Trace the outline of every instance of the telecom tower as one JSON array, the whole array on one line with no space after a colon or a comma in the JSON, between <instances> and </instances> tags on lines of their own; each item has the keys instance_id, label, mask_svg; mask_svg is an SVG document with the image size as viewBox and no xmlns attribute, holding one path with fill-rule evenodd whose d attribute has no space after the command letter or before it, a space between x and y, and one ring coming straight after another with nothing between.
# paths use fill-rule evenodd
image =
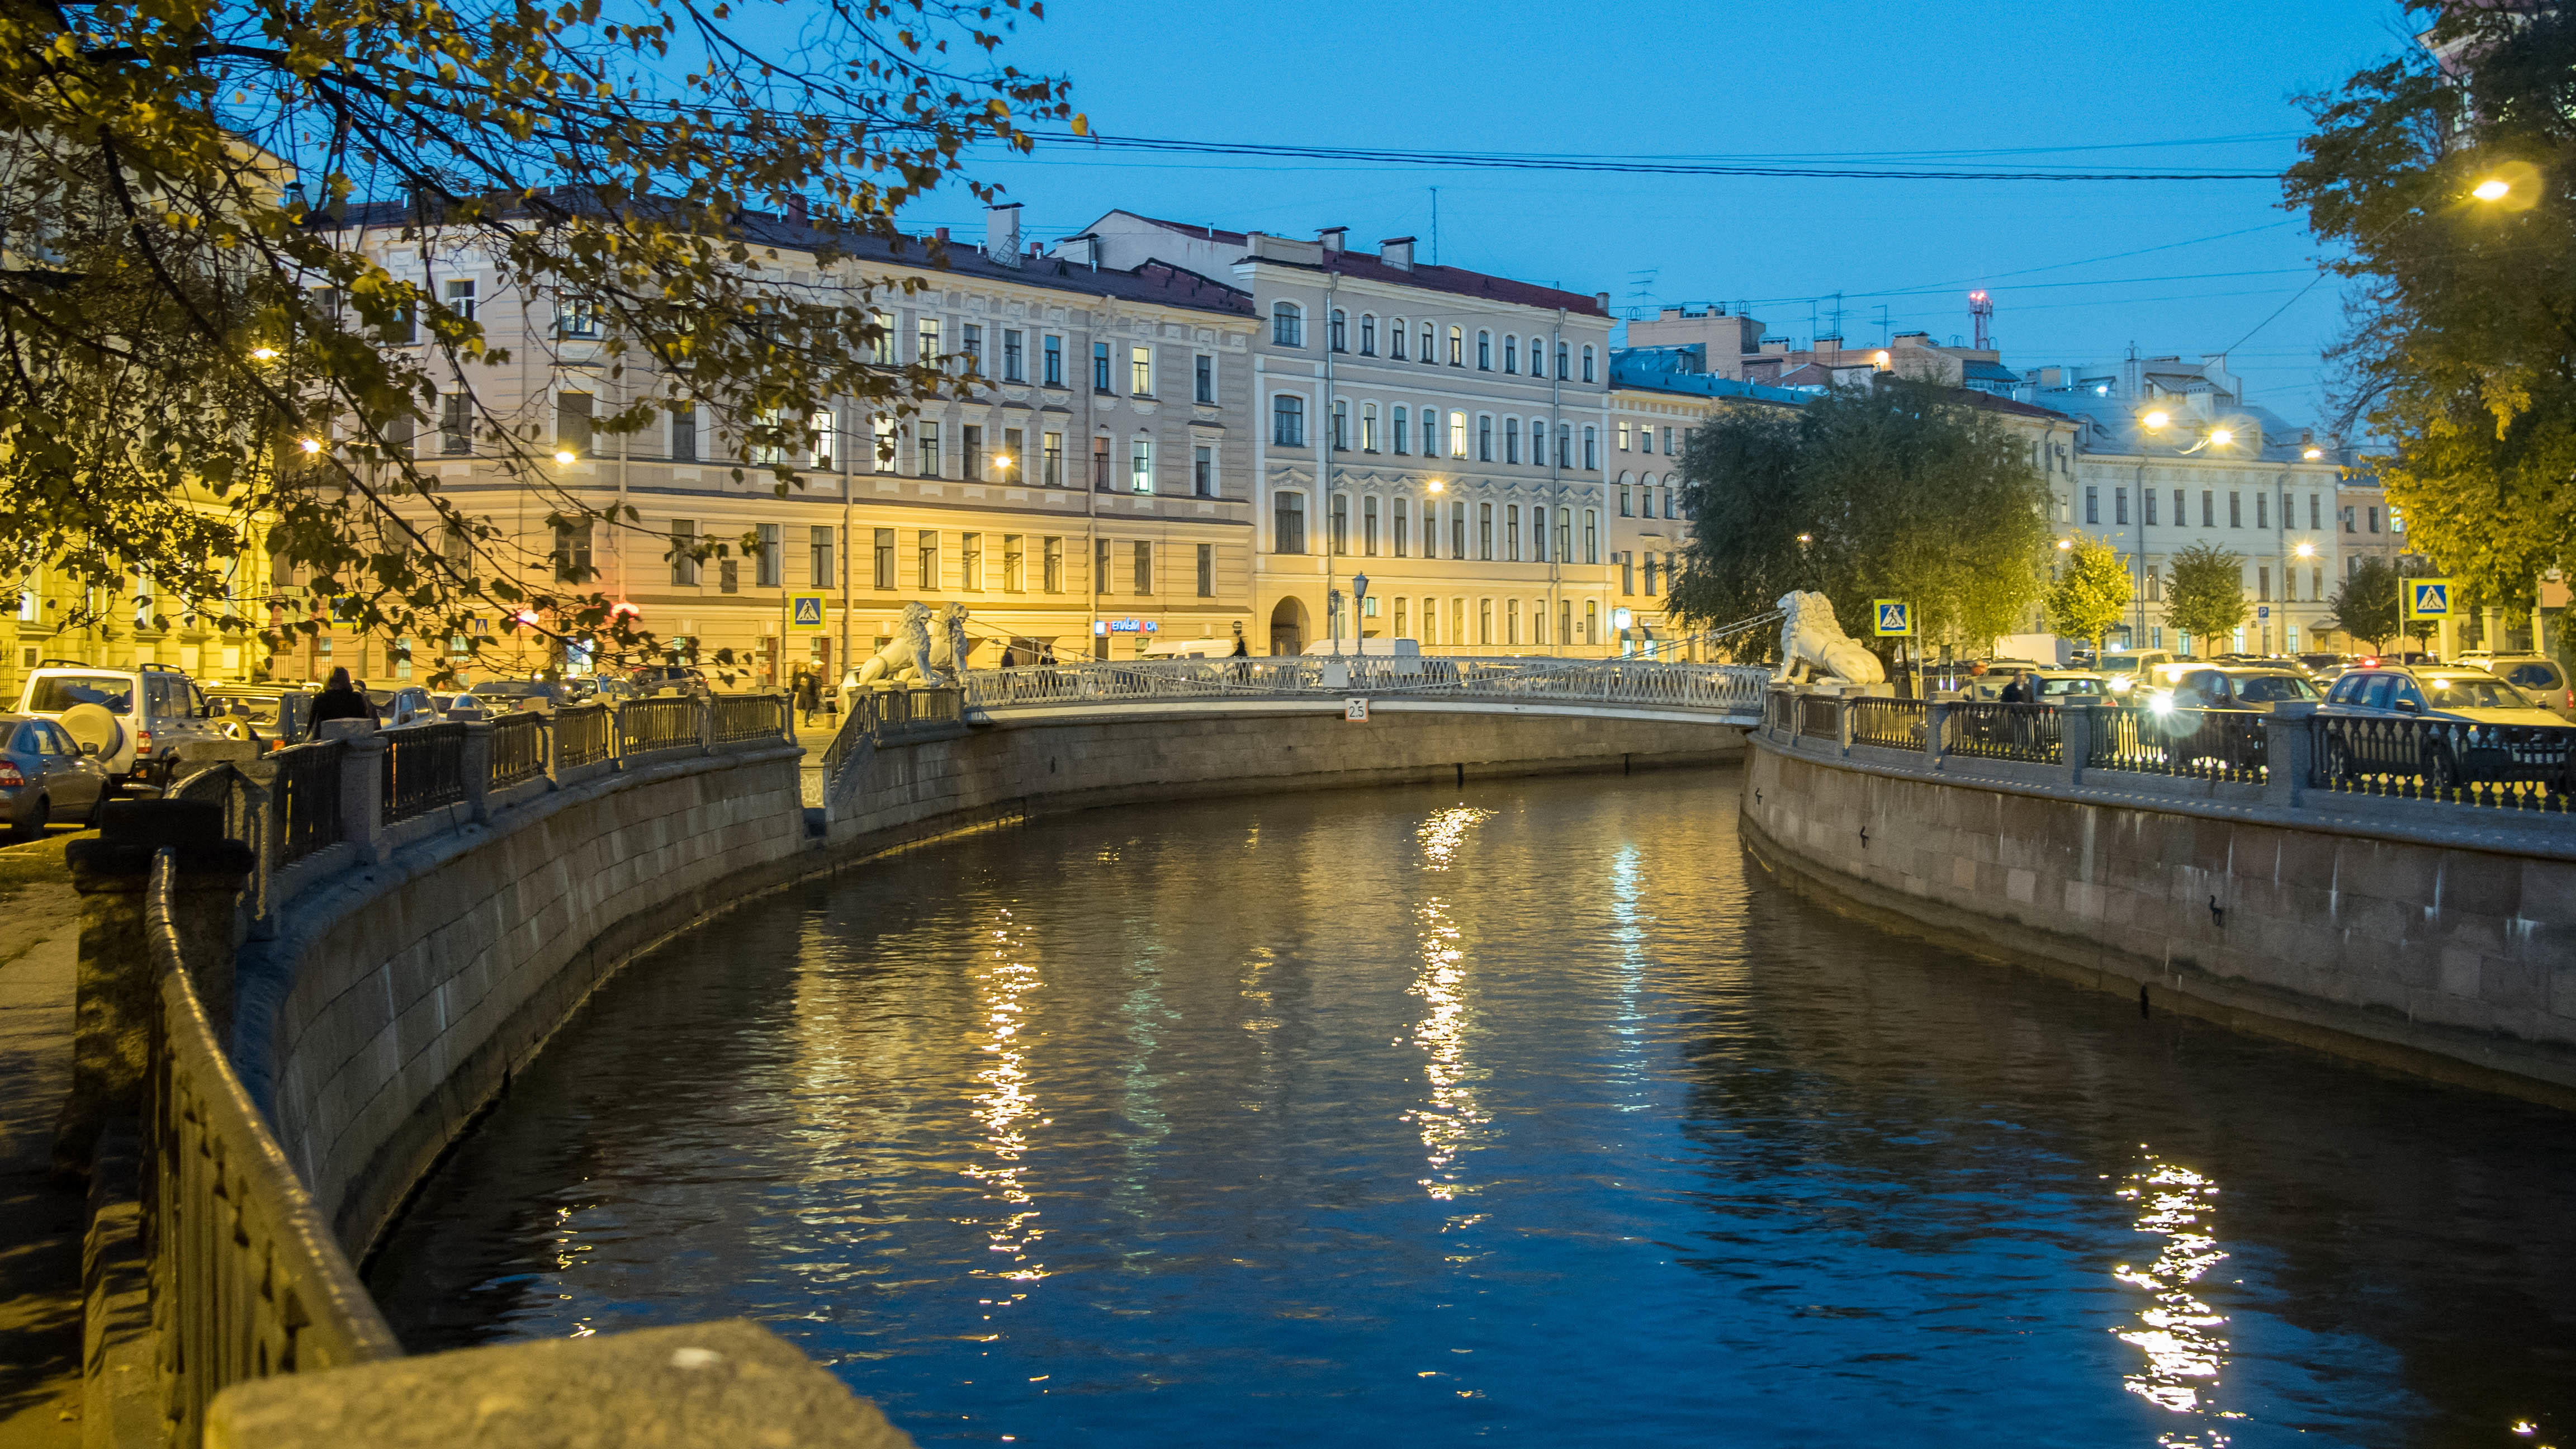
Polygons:
<instances>
[{"instance_id":1,"label":"telecom tower","mask_svg":"<svg viewBox=\"0 0 2576 1449\"><path fill-rule=\"evenodd\" d=\"M1969 295L1969 310L1972 322L1973 347L1977 350L1990 350L1992 346L1991 337L1991 322L1994 311L1993 303L1988 293L1980 288Z\"/></svg>"}]
</instances>

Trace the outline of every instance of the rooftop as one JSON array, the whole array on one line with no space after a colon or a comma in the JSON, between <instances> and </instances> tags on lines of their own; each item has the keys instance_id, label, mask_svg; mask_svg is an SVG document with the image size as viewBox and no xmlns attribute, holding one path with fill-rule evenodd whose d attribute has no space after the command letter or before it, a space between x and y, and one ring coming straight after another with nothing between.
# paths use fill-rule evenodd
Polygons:
<instances>
[{"instance_id":1,"label":"rooftop","mask_svg":"<svg viewBox=\"0 0 2576 1449\"><path fill-rule=\"evenodd\" d=\"M1787 389L1733 380L1705 372L1701 347L1697 345L1620 349L1610 353L1611 386L1715 398L1726 398L1794 405L1807 401L1807 395Z\"/></svg>"},{"instance_id":2,"label":"rooftop","mask_svg":"<svg viewBox=\"0 0 2576 1449\"><path fill-rule=\"evenodd\" d=\"M1261 261L1318 270L1394 286L1406 286L1505 303L1606 318L1610 315L1598 297L1458 268L1417 263L1405 268L1382 261L1380 254L1343 249L1320 249L1320 261L1311 263L1274 256L1260 257ZM1126 215L1181 236L1251 248L1251 235L1130 213Z\"/></svg>"}]
</instances>

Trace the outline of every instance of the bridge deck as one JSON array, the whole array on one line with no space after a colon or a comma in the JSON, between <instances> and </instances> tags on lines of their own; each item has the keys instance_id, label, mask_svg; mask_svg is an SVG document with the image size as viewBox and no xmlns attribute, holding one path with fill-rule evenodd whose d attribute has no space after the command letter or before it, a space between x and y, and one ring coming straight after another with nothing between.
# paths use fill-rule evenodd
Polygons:
<instances>
[{"instance_id":1,"label":"bridge deck","mask_svg":"<svg viewBox=\"0 0 2576 1449\"><path fill-rule=\"evenodd\" d=\"M1371 710L1524 713L1663 720L1683 719L1749 727L1760 722L1769 670L1756 666L1695 665L1659 661L1298 656L1289 658L1100 662L969 672L965 698L971 714L988 719L1119 712L1340 711L1351 698L1366 698Z\"/></svg>"}]
</instances>

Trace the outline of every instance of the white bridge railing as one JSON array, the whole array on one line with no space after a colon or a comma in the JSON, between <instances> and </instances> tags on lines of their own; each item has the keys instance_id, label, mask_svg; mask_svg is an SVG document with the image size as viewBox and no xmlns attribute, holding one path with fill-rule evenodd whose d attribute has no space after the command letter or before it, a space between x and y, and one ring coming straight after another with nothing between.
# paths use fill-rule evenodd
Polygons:
<instances>
[{"instance_id":1,"label":"white bridge railing","mask_svg":"<svg viewBox=\"0 0 2576 1449\"><path fill-rule=\"evenodd\" d=\"M1771 672L1767 667L1694 664L1632 659L1606 660L1308 655L1115 663L1094 661L967 673L965 684L968 707L981 710L1198 700L1363 696L1384 700L1448 698L1527 703L1541 702L1688 710L1758 721Z\"/></svg>"}]
</instances>

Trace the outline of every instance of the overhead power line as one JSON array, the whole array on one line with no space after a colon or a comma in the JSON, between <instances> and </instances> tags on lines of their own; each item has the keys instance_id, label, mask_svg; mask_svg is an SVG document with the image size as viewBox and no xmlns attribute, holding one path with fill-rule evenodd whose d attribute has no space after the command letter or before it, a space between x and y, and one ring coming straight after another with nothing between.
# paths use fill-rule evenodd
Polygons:
<instances>
[{"instance_id":1,"label":"overhead power line","mask_svg":"<svg viewBox=\"0 0 2576 1449\"><path fill-rule=\"evenodd\" d=\"M2279 181L2278 171L2239 169L2192 172L2129 170L1987 170L1785 163L1767 158L1428 151L1211 141L1035 131L1025 133L1043 145L1112 151L1267 158L1277 160L1476 170L1516 170L1654 175L1903 180L2098 182Z\"/></svg>"}]
</instances>

